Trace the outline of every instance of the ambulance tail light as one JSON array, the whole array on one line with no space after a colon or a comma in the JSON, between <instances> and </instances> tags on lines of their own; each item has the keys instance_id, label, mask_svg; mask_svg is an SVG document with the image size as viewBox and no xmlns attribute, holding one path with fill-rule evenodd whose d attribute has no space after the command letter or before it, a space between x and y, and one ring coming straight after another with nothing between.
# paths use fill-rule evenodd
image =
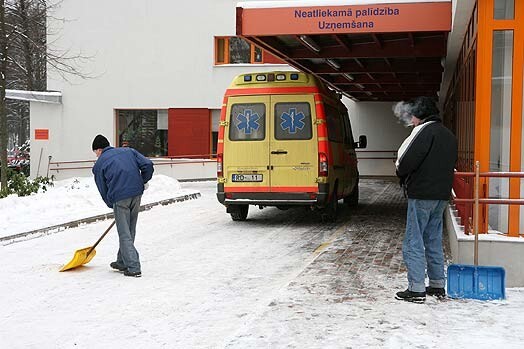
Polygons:
<instances>
[{"instance_id":1,"label":"ambulance tail light","mask_svg":"<svg viewBox=\"0 0 524 349\"><path fill-rule=\"evenodd\" d=\"M223 154L217 154L217 177L223 177Z\"/></svg>"},{"instance_id":2,"label":"ambulance tail light","mask_svg":"<svg viewBox=\"0 0 524 349\"><path fill-rule=\"evenodd\" d=\"M328 163L328 159L326 154L324 153L319 153L319 169L318 173L319 177L327 177L328 175L328 167L329 167Z\"/></svg>"}]
</instances>

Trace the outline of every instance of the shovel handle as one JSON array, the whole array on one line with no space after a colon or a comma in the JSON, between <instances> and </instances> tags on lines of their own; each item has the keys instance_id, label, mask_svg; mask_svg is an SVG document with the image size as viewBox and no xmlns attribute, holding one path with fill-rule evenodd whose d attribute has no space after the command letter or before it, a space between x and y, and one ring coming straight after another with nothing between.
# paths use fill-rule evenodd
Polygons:
<instances>
[{"instance_id":1,"label":"shovel handle","mask_svg":"<svg viewBox=\"0 0 524 349\"><path fill-rule=\"evenodd\" d=\"M90 255L90 254L101 241L107 234L110 230L115 224L116 221L114 219L113 221L110 225L105 231L102 235L96 242L89 250L87 253L86 257Z\"/></svg>"}]
</instances>

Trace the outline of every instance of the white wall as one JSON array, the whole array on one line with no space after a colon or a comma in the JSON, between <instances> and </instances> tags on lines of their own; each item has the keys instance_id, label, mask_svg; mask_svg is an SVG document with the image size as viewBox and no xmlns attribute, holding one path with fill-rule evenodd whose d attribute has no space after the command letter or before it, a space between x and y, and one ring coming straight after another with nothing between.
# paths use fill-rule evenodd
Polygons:
<instances>
[{"instance_id":1,"label":"white wall","mask_svg":"<svg viewBox=\"0 0 524 349\"><path fill-rule=\"evenodd\" d=\"M214 66L214 36L235 36L236 0L202 0L197 3L189 1L103 0L63 0L51 15L48 37L54 49L61 49L91 57L78 68L91 78L84 80L73 77L69 83L50 69L48 76L48 89L62 92L63 105L55 106L31 102L31 134L34 135L34 128L49 128L50 141L34 141L31 152L31 159L38 159L42 150L44 160L51 154L53 161L95 160L90 147L95 134L102 133L114 144L115 136L115 109L220 108L225 90L237 74L253 71L291 70L287 65L238 65ZM391 103L348 103L350 107L354 135L367 134L369 143L368 150L396 150L409 132L396 123L391 111ZM359 161L362 175L393 175L393 160L363 160ZM391 153L366 153L366 156L391 156ZM32 175L36 175L36 166L32 165ZM52 18L67 19L63 23Z\"/></svg>"},{"instance_id":2,"label":"white wall","mask_svg":"<svg viewBox=\"0 0 524 349\"><path fill-rule=\"evenodd\" d=\"M62 132L62 116L63 104L54 104L35 102L30 102L30 123L31 161L31 177L52 175L52 173L48 173L49 156L60 152L60 149L64 147L64 138ZM49 129L49 140L35 140L35 129Z\"/></svg>"},{"instance_id":3,"label":"white wall","mask_svg":"<svg viewBox=\"0 0 524 349\"><path fill-rule=\"evenodd\" d=\"M102 133L114 144L115 132L115 109L126 108L160 109L175 108L220 108L224 92L236 74L254 71L289 70L288 65L252 65L214 66L214 37L235 35L235 0L203 0L198 3L189 1L103 0L80 1L76 0L63 0L59 7L55 9L49 24L48 35L54 49L70 50L70 54L80 54L91 57L80 66L81 71L91 78L84 80L72 77L68 83L50 68L48 80L48 89L63 92L63 107L55 109L32 107L32 119L43 121L42 128L53 128L53 136L48 143L47 151L57 160L64 161L95 158L90 147L95 134ZM38 147L32 147L32 158L38 157ZM67 19L63 23L52 18ZM44 125L46 119L51 125Z\"/></svg>"},{"instance_id":4,"label":"white wall","mask_svg":"<svg viewBox=\"0 0 524 349\"><path fill-rule=\"evenodd\" d=\"M396 157L396 152L405 138L410 134L412 128L406 128L400 124L392 111L393 103L389 102L356 102L344 98L343 101L349 109L354 139L357 140L360 135L366 135L368 140L368 145L366 149L358 152L359 163L358 163L360 174L365 176L368 175L377 176L388 175L395 176L395 167L393 159L364 159L372 157L378 158L389 157Z\"/></svg>"}]
</instances>

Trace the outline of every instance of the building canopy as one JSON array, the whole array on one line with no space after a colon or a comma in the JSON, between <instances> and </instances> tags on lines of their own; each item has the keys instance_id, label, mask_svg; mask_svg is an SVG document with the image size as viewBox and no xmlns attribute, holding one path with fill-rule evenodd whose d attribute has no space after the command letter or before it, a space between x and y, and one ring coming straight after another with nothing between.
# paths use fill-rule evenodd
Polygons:
<instances>
[{"instance_id":1,"label":"building canopy","mask_svg":"<svg viewBox=\"0 0 524 349\"><path fill-rule=\"evenodd\" d=\"M355 101L399 101L422 95L437 97L442 79L444 59L446 55L448 34L451 29L452 7L451 1L408 1L404 0L388 1L367 1L363 0L343 1L338 0L324 1L305 0L301 1L252 1L237 3L237 34L268 51L299 70L313 74L330 86Z\"/></svg>"}]
</instances>

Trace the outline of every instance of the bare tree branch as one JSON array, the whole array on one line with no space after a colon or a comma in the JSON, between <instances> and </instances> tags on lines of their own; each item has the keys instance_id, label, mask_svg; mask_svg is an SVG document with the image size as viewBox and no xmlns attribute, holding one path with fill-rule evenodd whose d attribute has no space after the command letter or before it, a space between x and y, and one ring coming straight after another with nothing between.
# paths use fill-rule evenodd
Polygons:
<instances>
[{"instance_id":1,"label":"bare tree branch","mask_svg":"<svg viewBox=\"0 0 524 349\"><path fill-rule=\"evenodd\" d=\"M6 88L33 90L46 90L47 69L55 71L66 81L71 82L73 78L87 79L93 77L83 71L86 64L92 57L81 52L76 53L74 49L58 49L56 41L49 38L60 33L60 29L46 28L47 23L51 22L59 26L71 21L55 16L55 11L62 4L62 0L0 0L0 149L0 182L5 189L8 139L12 144L16 141L22 143L29 137L29 110L27 102L16 101L7 103L5 99L5 92Z\"/></svg>"}]
</instances>

